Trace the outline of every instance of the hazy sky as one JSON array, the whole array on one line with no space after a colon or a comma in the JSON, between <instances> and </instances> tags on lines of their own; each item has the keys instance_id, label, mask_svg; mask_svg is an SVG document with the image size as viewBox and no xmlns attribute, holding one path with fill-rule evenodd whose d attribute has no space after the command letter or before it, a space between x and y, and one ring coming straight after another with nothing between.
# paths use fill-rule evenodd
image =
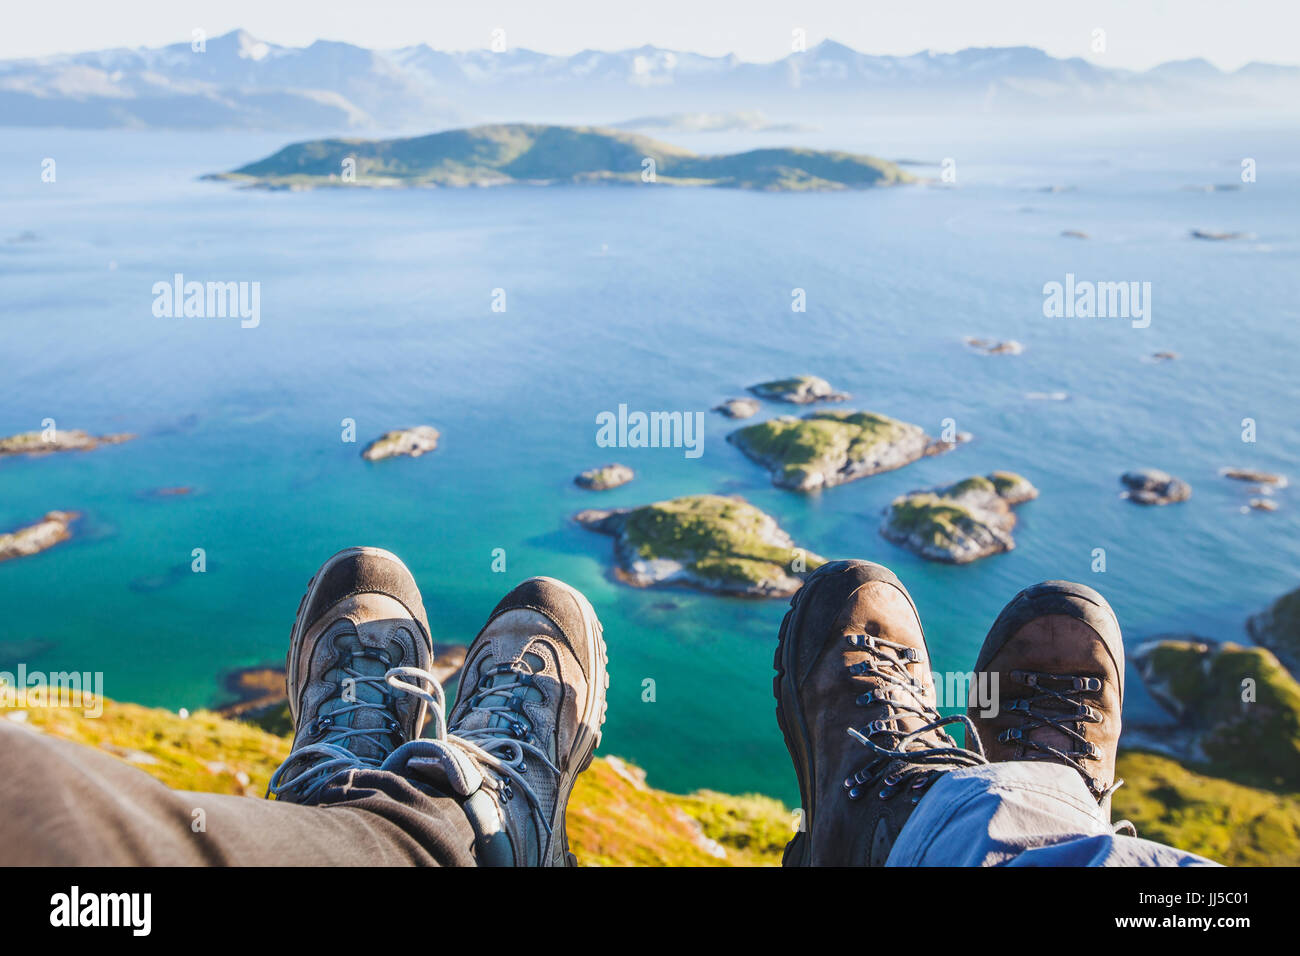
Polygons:
<instances>
[{"instance_id":1,"label":"hazy sky","mask_svg":"<svg viewBox=\"0 0 1300 956\"><path fill-rule=\"evenodd\" d=\"M925 49L949 51L971 46L1033 45L1057 56L1081 56L1103 65L1144 68L1169 60L1202 57L1227 70L1253 60L1296 64L1300 0L849 0L408 0L6 0L0 24L0 58L187 41L196 26L213 36L241 26L262 39L286 45L305 45L321 37L386 49L422 42L443 50L488 46L493 28L504 28L508 44L553 53L571 53L586 48L619 49L649 44L710 54L736 53L746 60L772 60L790 53L792 29L804 28L810 44L829 37L868 53L909 54ZM1105 30L1106 52L1091 50L1093 30Z\"/></svg>"}]
</instances>

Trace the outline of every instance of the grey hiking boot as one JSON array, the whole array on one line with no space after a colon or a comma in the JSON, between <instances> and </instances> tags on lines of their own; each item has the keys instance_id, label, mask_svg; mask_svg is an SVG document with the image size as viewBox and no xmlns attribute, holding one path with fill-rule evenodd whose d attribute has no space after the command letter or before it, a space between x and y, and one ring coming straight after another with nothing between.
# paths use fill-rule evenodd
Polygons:
<instances>
[{"instance_id":1,"label":"grey hiking boot","mask_svg":"<svg viewBox=\"0 0 1300 956\"><path fill-rule=\"evenodd\" d=\"M802 814L800 830L786 848L782 865L883 866L899 834L928 788L947 770L987 763L970 721L963 715L942 718L937 711L927 647L917 611L906 589L887 568L864 561L835 561L818 568L791 600L791 608L782 623L775 660L777 717L795 767L800 789ZM943 727L962 722L972 749L959 748Z\"/></svg>"},{"instance_id":2,"label":"grey hiking boot","mask_svg":"<svg viewBox=\"0 0 1300 956\"><path fill-rule=\"evenodd\" d=\"M564 813L576 776L589 765L601 735L608 683L602 626L584 595L555 579L540 577L522 582L499 603L469 649L450 717L447 740L466 752L484 779L479 791L463 803L476 833L476 854L483 865L574 865L568 847Z\"/></svg>"},{"instance_id":3,"label":"grey hiking boot","mask_svg":"<svg viewBox=\"0 0 1300 956\"><path fill-rule=\"evenodd\" d=\"M421 597L409 570L393 554L376 548L358 547L342 550L327 561L309 583L294 624L286 664L286 683L295 732L291 754L272 776L267 793L290 803L314 803L325 784L338 774L355 769L379 767L399 745L418 737L425 723L433 678L427 672L432 656L432 645Z\"/></svg>"}]
</instances>

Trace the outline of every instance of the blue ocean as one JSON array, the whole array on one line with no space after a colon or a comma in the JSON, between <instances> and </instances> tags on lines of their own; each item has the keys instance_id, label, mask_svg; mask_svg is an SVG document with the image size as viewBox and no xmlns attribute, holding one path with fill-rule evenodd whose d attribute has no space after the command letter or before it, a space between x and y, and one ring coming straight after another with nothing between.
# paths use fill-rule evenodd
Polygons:
<instances>
[{"instance_id":1,"label":"blue ocean","mask_svg":"<svg viewBox=\"0 0 1300 956\"><path fill-rule=\"evenodd\" d=\"M0 567L0 666L103 672L108 697L177 709L225 703L220 676L233 668L281 662L299 598L315 567L341 547L365 543L396 551L420 580L436 641L468 643L505 590L529 575L556 575L586 592L603 620L610 653L610 703L602 751L640 763L658 788L761 792L797 803L797 788L772 711L771 660L785 603L629 588L611 577L611 541L570 521L580 508L635 505L700 491L740 495L775 516L797 543L828 557L863 557L890 565L906 582L922 612L937 670L967 670L996 612L1020 587L1049 577L1079 580L1101 590L1116 608L1130 647L1163 632L1245 641L1244 619L1300 582L1300 488L1278 490L1276 512L1247 510L1251 487L1218 474L1229 465L1300 475L1300 132L1280 119L1239 116L1195 120L848 119L805 134L661 135L708 153L791 143L907 159L935 184L847 193L771 193L659 187L517 187L455 190L264 192L199 180L269 154L288 141L270 133L3 130L0 143L0 435L56 426L140 436L93 452L0 460L0 530L22 526L55 509L82 512L73 540ZM940 430L946 418L974 439L950 453L808 497L780 490L724 439L737 424L708 410L754 383L795 374L818 374L854 396L849 404ZM1016 550L960 568L925 562L879 536L880 511L899 493L998 469L1022 472L1042 494L1019 509ZM597 416L619 408L706 413L703 450L597 447ZM1045 318L1043 285L1076 279L1151 283L1149 327L1124 318ZM153 285L185 279L260 283L260 321L155 317ZM1192 483L1190 502L1144 509L1121 499L1118 475L1135 467L1159 467ZM362 461L359 450L384 431L420 423L442 431L439 450L416 460ZM575 473L616 459L637 470L633 483L601 494L574 487ZM1019 340L1022 355L982 355L963 344L966 336ZM1139 718L1153 706L1131 673L1129 710ZM1191 239L1192 228L1248 232L1234 242ZM804 289L806 312L791 311L793 289ZM56 181L41 181L44 159L55 159ZM191 572L195 548L206 553L206 572ZM505 549L506 572L493 572L493 550ZM355 421L357 443L342 441L346 420Z\"/></svg>"}]
</instances>

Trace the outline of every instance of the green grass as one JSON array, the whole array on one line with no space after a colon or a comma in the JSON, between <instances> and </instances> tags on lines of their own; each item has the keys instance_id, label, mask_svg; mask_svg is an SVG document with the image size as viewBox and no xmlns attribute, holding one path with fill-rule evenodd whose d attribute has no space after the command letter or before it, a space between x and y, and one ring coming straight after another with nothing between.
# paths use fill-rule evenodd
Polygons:
<instances>
[{"instance_id":1,"label":"green grass","mask_svg":"<svg viewBox=\"0 0 1300 956\"><path fill-rule=\"evenodd\" d=\"M812 471L837 468L842 462L864 460L875 447L897 440L905 433L907 426L889 417L865 411L821 411L799 418L786 416L744 427L731 434L730 440L749 455L770 466L781 468L786 476L797 481L804 474Z\"/></svg>"},{"instance_id":2,"label":"green grass","mask_svg":"<svg viewBox=\"0 0 1300 956\"><path fill-rule=\"evenodd\" d=\"M701 577L728 583L757 584L793 573L791 567L796 558L802 556L809 572L824 562L820 558L800 549L772 544L763 539L761 532L772 524L765 513L741 499L714 495L696 495L660 502L635 509L628 516L623 532L626 542L645 559L664 558L678 561Z\"/></svg>"},{"instance_id":3,"label":"green grass","mask_svg":"<svg viewBox=\"0 0 1300 956\"><path fill-rule=\"evenodd\" d=\"M1016 473L1007 471L994 471L988 477L999 495L1004 495L1015 488L1029 484L1023 476Z\"/></svg>"},{"instance_id":4,"label":"green grass","mask_svg":"<svg viewBox=\"0 0 1300 956\"><path fill-rule=\"evenodd\" d=\"M776 865L790 832L791 812L776 800L756 795L732 796L704 790L691 795L672 794L646 786L638 769L598 757L579 778L567 811L567 826L571 848L583 865L715 866L720 865ZM234 794L260 800L272 773L290 751L290 738L203 711L184 718L169 711L109 700L100 718L87 718L79 710L38 708L26 711L26 723L44 733L107 751L175 789Z\"/></svg>"},{"instance_id":5,"label":"green grass","mask_svg":"<svg viewBox=\"0 0 1300 956\"><path fill-rule=\"evenodd\" d=\"M957 496L968 492L977 491L992 493L997 493L998 488L994 481L982 476L973 476L956 483L945 490L945 496Z\"/></svg>"},{"instance_id":6,"label":"green grass","mask_svg":"<svg viewBox=\"0 0 1300 956\"><path fill-rule=\"evenodd\" d=\"M940 547L948 547L958 538L968 534L977 521L968 509L950 500L931 493L919 493L900 497L892 501L889 520L890 527L901 534L915 535L922 541Z\"/></svg>"},{"instance_id":7,"label":"green grass","mask_svg":"<svg viewBox=\"0 0 1300 956\"><path fill-rule=\"evenodd\" d=\"M1300 795L1252 787L1188 768L1167 757L1141 752L1122 752L1116 770L1126 783L1113 796L1114 819L1130 818L1137 825L1139 836L1193 852L1228 865L1253 866L1300 866Z\"/></svg>"}]
</instances>

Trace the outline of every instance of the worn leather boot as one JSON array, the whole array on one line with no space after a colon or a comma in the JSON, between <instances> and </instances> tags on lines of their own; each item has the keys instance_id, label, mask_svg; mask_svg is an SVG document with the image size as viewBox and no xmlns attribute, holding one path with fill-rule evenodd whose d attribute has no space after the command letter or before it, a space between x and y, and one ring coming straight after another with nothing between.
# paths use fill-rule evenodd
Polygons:
<instances>
[{"instance_id":1,"label":"worn leather boot","mask_svg":"<svg viewBox=\"0 0 1300 956\"><path fill-rule=\"evenodd\" d=\"M786 848L783 865L883 865L901 829L930 785L949 769L986 763L973 732L974 750L960 749L942 727L959 722L970 726L963 714L942 719L937 712L928 652L918 613L906 589L888 569L866 561L836 561L818 568L795 595L781 628L775 660L777 716L798 776L802 808L799 831Z\"/></svg>"},{"instance_id":2,"label":"worn leather boot","mask_svg":"<svg viewBox=\"0 0 1300 956\"><path fill-rule=\"evenodd\" d=\"M1044 760L1063 764L1078 771L1108 817L1111 794L1123 783L1115 779L1116 752L1120 734L1124 681L1124 652L1119 624L1108 602L1094 589L1070 582L1048 581L1022 590L1002 611L985 639L976 664L976 686L996 688L996 700L975 702L967 709L991 761Z\"/></svg>"}]
</instances>

